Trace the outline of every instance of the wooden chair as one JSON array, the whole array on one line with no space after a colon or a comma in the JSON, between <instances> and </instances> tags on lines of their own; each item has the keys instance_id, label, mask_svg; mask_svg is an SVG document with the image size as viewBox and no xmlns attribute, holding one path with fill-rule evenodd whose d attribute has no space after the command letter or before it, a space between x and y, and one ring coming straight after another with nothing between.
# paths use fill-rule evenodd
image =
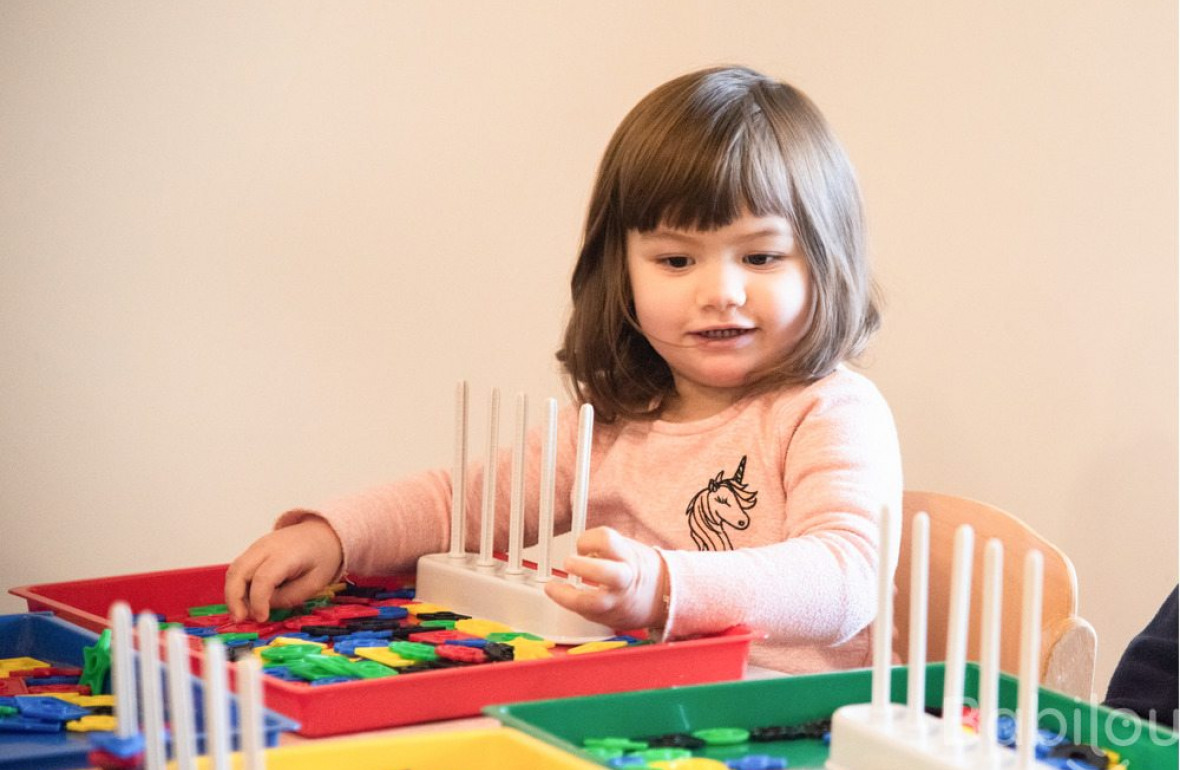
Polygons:
<instances>
[{"instance_id":1,"label":"wooden chair","mask_svg":"<svg viewBox=\"0 0 1180 770\"><path fill-rule=\"evenodd\" d=\"M1028 550L1039 549L1044 556L1044 595L1042 622L1041 676L1043 686L1083 699L1090 699L1093 684L1097 636L1091 624L1077 615L1077 582L1075 570L1068 557L1018 518L995 507L969 499L930 492L906 491L903 498L903 523L900 556L896 574L895 623L895 651L904 661L908 655L910 598L911 524L915 514L924 510L930 517L930 560L927 655L930 661L945 660L953 538L958 526L969 523L975 531L975 542L968 641L968 660L979 661L980 618L984 544L993 537L1004 545L1003 595L1000 666L1004 672L1018 674L1023 561Z\"/></svg>"}]
</instances>

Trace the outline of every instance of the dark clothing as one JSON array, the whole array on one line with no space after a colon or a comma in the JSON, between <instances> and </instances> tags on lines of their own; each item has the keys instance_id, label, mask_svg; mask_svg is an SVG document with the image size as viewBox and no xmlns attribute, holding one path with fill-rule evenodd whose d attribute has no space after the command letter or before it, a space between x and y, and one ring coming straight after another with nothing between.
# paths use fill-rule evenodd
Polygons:
<instances>
[{"instance_id":1,"label":"dark clothing","mask_svg":"<svg viewBox=\"0 0 1180 770\"><path fill-rule=\"evenodd\" d=\"M1178 620L1178 589L1174 588L1154 618L1128 645L1111 679L1104 705L1114 708L1127 709L1146 719L1151 719L1175 730L1178 705L1178 649L1180 645L1180 624Z\"/></svg>"}]
</instances>

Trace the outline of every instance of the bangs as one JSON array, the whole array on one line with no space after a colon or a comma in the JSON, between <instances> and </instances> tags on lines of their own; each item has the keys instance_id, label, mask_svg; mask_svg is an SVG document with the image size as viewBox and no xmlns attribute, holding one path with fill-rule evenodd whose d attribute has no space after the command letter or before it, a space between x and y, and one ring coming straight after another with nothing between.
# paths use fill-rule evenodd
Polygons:
<instances>
[{"instance_id":1,"label":"bangs","mask_svg":"<svg viewBox=\"0 0 1180 770\"><path fill-rule=\"evenodd\" d=\"M791 182L785 171L788 166L777 138L763 110L747 94L747 98L725 104L695 104L701 114L681 116L670 126L644 126L627 140L634 150L621 159L615 189L618 220L625 230L650 231L662 225L678 229L713 230L728 225L746 211L756 216L780 215L795 225Z\"/></svg>"}]
</instances>

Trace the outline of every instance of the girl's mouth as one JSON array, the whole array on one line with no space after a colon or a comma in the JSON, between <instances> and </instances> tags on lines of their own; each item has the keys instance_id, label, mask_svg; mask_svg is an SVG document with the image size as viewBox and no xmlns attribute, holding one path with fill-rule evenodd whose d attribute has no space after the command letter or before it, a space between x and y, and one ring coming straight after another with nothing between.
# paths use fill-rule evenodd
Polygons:
<instances>
[{"instance_id":1,"label":"girl's mouth","mask_svg":"<svg viewBox=\"0 0 1180 770\"><path fill-rule=\"evenodd\" d=\"M721 340L734 338L753 332L753 329L739 328L726 328L722 329L713 329L694 332L694 334L708 340Z\"/></svg>"}]
</instances>

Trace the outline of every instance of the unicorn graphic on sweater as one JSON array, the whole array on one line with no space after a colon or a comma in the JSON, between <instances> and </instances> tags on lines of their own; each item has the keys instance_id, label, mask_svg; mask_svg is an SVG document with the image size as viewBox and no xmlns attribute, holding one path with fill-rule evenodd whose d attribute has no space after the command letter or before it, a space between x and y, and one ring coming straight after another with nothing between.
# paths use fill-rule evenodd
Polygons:
<instances>
[{"instance_id":1,"label":"unicorn graphic on sweater","mask_svg":"<svg viewBox=\"0 0 1180 770\"><path fill-rule=\"evenodd\" d=\"M747 512L756 505L757 492L748 490L747 485L742 482L747 457L743 455L733 477L725 479L723 470L708 482L707 487L699 491L693 498L686 510L692 538L700 550L733 550L733 545L725 529L727 525L736 530L745 530L751 521Z\"/></svg>"}]
</instances>

